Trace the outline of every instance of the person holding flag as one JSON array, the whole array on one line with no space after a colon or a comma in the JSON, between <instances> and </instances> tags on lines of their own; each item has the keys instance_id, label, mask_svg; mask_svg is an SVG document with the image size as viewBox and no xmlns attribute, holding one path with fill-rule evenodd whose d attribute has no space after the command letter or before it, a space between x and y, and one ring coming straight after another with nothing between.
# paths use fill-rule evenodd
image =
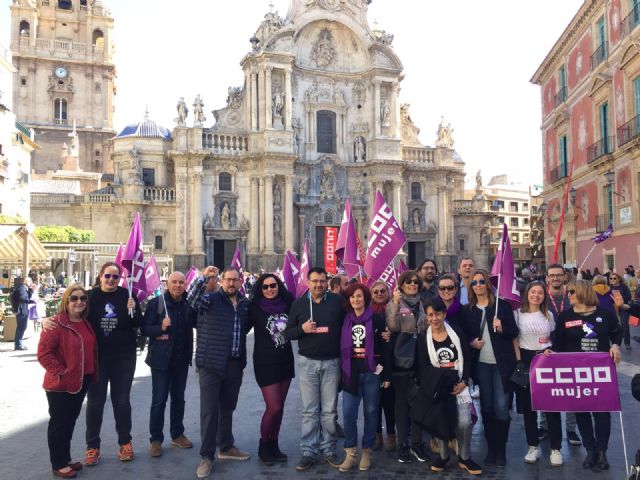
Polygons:
<instances>
[{"instance_id":1,"label":"person holding flag","mask_svg":"<svg viewBox=\"0 0 640 480\"><path fill-rule=\"evenodd\" d=\"M162 455L163 432L166 403L170 393L171 397L170 412L170 432L173 446L181 448L192 448L193 444L184 434L185 393L189 369L193 353L193 330L196 320L196 312L187 305L185 287L185 276L177 271L168 276L167 283L167 291L149 301L146 308L142 326L142 333L149 337L148 353L145 362L151 367L152 385L152 394L149 425L150 433L150 446L149 453L151 457L158 457ZM149 269L156 266L152 256L147 268L151 273L145 274L148 288L156 289L160 282L156 267L154 272Z\"/></svg>"}]
</instances>

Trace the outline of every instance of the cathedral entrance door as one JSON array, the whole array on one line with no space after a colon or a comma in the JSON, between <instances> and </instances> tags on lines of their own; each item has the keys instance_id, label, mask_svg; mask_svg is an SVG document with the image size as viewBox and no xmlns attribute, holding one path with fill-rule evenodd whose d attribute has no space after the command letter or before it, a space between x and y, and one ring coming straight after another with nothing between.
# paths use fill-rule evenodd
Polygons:
<instances>
[{"instance_id":1,"label":"cathedral entrance door","mask_svg":"<svg viewBox=\"0 0 640 480\"><path fill-rule=\"evenodd\" d=\"M425 241L421 242L408 242L408 266L411 270L417 268L420 263L426 258L425 245Z\"/></svg>"},{"instance_id":2,"label":"cathedral entrance door","mask_svg":"<svg viewBox=\"0 0 640 480\"><path fill-rule=\"evenodd\" d=\"M222 271L225 267L230 265L237 245L237 241L233 240L214 240L213 251L213 264L217 267Z\"/></svg>"}]
</instances>

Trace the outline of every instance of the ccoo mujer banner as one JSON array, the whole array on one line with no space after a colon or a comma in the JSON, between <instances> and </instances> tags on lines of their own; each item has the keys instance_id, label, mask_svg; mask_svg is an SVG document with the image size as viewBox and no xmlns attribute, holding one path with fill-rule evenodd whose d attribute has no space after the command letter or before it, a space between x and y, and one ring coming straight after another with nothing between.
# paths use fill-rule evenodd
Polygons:
<instances>
[{"instance_id":1,"label":"ccoo mujer banner","mask_svg":"<svg viewBox=\"0 0 640 480\"><path fill-rule=\"evenodd\" d=\"M554 353L548 356L540 354L535 356L531 363L530 376L532 407L533 411L566 412L609 412L620 411L620 400L616 368L613 361L608 353L596 352L592 353Z\"/></svg>"}]
</instances>

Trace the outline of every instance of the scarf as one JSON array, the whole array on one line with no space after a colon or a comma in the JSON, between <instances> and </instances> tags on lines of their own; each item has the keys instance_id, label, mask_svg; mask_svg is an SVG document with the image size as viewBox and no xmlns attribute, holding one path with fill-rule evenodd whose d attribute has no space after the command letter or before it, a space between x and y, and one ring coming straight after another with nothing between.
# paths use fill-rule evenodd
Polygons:
<instances>
[{"instance_id":1,"label":"scarf","mask_svg":"<svg viewBox=\"0 0 640 480\"><path fill-rule=\"evenodd\" d=\"M380 314L380 315L385 316L386 312L386 307L387 303L379 303L371 302L370 306L374 314L375 313Z\"/></svg>"},{"instance_id":2,"label":"scarf","mask_svg":"<svg viewBox=\"0 0 640 480\"><path fill-rule=\"evenodd\" d=\"M420 295L408 296L401 292L401 301L403 302L410 308L416 322L416 326L415 327L419 333L423 333L426 325L426 315L422 306L421 299Z\"/></svg>"},{"instance_id":3,"label":"scarf","mask_svg":"<svg viewBox=\"0 0 640 480\"><path fill-rule=\"evenodd\" d=\"M369 371L374 372L376 368L374 353L374 349L375 341L373 325L373 309L368 305L360 317L356 316L355 311L350 311L345 317L341 333L341 340L340 344L342 369L344 376L345 384L349 385L351 381L351 356L353 344L352 333L352 328L353 324L364 324L365 328L365 356Z\"/></svg>"},{"instance_id":4,"label":"scarf","mask_svg":"<svg viewBox=\"0 0 640 480\"><path fill-rule=\"evenodd\" d=\"M288 307L286 303L282 298L278 297L271 299L267 299L263 297L257 301L258 307L266 313L271 315L276 314L287 313Z\"/></svg>"},{"instance_id":5,"label":"scarf","mask_svg":"<svg viewBox=\"0 0 640 480\"><path fill-rule=\"evenodd\" d=\"M461 379L464 365L464 359L462 353L460 340L454 329L446 322L444 324L447 334L455 346L458 352L458 358L455 362L454 367L458 374ZM427 330L426 340L429 359L432 366L436 368L440 368L436 351L435 350L433 342L432 328L430 326ZM471 397L467 386L456 398L457 404L471 403Z\"/></svg>"},{"instance_id":6,"label":"scarf","mask_svg":"<svg viewBox=\"0 0 640 480\"><path fill-rule=\"evenodd\" d=\"M453 297L453 302L448 308L446 314L446 318L450 318L454 316L461 310L462 306L462 305L457 297Z\"/></svg>"}]
</instances>

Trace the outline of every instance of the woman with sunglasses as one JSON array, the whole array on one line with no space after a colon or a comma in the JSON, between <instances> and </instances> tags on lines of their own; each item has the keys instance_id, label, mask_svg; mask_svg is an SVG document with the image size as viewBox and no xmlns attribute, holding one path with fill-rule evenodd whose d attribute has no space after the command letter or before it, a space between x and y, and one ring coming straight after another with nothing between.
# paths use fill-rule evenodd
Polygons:
<instances>
[{"instance_id":1,"label":"woman with sunglasses","mask_svg":"<svg viewBox=\"0 0 640 480\"><path fill-rule=\"evenodd\" d=\"M506 446L511 421L510 410L513 391L509 377L512 372L516 362L513 340L518 336L519 331L515 321L511 307L506 301L499 301L496 312L496 296L490 283L489 273L484 270L477 270L473 273L469 294L469 303L465 308L465 318L463 325L472 348L474 382L479 386L481 411L487 448L487 454L484 461L486 465L504 466L506 462Z\"/></svg>"},{"instance_id":2,"label":"woman with sunglasses","mask_svg":"<svg viewBox=\"0 0 640 480\"><path fill-rule=\"evenodd\" d=\"M571 307L560 314L556 323L556 330L553 340L552 348L544 351L546 355L556 352L609 352L616 365L621 360L620 346L622 339L622 331L616 317L598 305L598 299L590 283L584 280L576 280L567 284L567 292ZM596 467L602 470L610 469L606 454L611 430L611 419L610 412L576 413L577 423L587 455L583 463L584 469L591 469Z\"/></svg>"},{"instance_id":3,"label":"woman with sunglasses","mask_svg":"<svg viewBox=\"0 0 640 480\"><path fill-rule=\"evenodd\" d=\"M609 280L612 296L616 291L620 292L623 299L623 304L617 308L618 315L623 333L623 338L626 350L631 350L631 346L630 341L631 339L629 323L629 307L632 302L632 296L629 288L618 273L611 273Z\"/></svg>"},{"instance_id":4,"label":"woman with sunglasses","mask_svg":"<svg viewBox=\"0 0 640 480\"><path fill-rule=\"evenodd\" d=\"M81 462L72 462L70 454L70 445L76 421L79 415L89 385L95 380L98 360L95 335L87 320L88 312L88 294L80 284L74 284L65 290L60 303L59 313L50 319L58 328L43 331L40 337L38 348L38 361L46 369L43 386L48 400L50 418L47 434L52 469L55 476L65 478L76 478L76 472L84 467Z\"/></svg>"},{"instance_id":5,"label":"woman with sunglasses","mask_svg":"<svg viewBox=\"0 0 640 480\"><path fill-rule=\"evenodd\" d=\"M539 281L533 281L527 285L523 294L521 307L516 312L516 322L520 331L516 344L516 360L522 363L523 370L529 371L531 362L535 355L541 353L551 346L551 336L556 327L553 314L548 309L547 291L545 284ZM537 422L537 412L532 410L530 388L516 388L517 411L523 415L525 428L528 451L524 459L525 463L533 464L537 462L540 455ZM560 413L554 412L545 412L547 422L551 449L550 462L552 466L560 466L564 463L561 451L562 431Z\"/></svg>"},{"instance_id":6,"label":"woman with sunglasses","mask_svg":"<svg viewBox=\"0 0 640 480\"><path fill-rule=\"evenodd\" d=\"M380 387L380 401L378 411L378 420L374 450L380 450L382 447L383 436L382 435L382 421L383 411L385 419L387 435L384 450L390 453L396 449L395 420L395 392L392 384L388 388ZM390 298L389 287L384 281L379 280L374 282L371 288L372 299L371 306L373 312L380 315L386 319L386 307Z\"/></svg>"},{"instance_id":7,"label":"woman with sunglasses","mask_svg":"<svg viewBox=\"0 0 640 480\"><path fill-rule=\"evenodd\" d=\"M291 344L285 337L283 333L288 321L288 314L293 299L280 279L273 274L269 273L260 276L254 285L250 307L248 329L254 328L254 344L253 359L255 376L262 393L266 408L261 420L258 456L263 463L270 465L274 462L286 462L287 456L279 450L278 438L283 416L285 402L291 382L294 377L294 359Z\"/></svg>"},{"instance_id":8,"label":"woman with sunglasses","mask_svg":"<svg viewBox=\"0 0 640 480\"><path fill-rule=\"evenodd\" d=\"M455 276L451 274L445 274L438 278L437 285L438 295L447 308L446 313L446 321L451 325L462 329L462 324L464 320L464 311L463 306L457 296L457 280Z\"/></svg>"},{"instance_id":9,"label":"woman with sunglasses","mask_svg":"<svg viewBox=\"0 0 640 480\"><path fill-rule=\"evenodd\" d=\"M392 378L391 382L395 390L395 415L399 448L398 461L402 463L410 463L412 455L420 462L425 462L429 461L429 455L422 441L422 430L417 423L410 422L410 394L415 388L414 374L415 368L413 360L410 367L396 356L397 352L396 346L402 333L404 338L408 334L416 336L426 331L426 317L420 295L420 289L422 282L416 271L409 270L400 275L391 301L387 304L386 315L387 326L392 333L391 349L392 353ZM409 430L411 430L411 446L409 446Z\"/></svg>"}]
</instances>

